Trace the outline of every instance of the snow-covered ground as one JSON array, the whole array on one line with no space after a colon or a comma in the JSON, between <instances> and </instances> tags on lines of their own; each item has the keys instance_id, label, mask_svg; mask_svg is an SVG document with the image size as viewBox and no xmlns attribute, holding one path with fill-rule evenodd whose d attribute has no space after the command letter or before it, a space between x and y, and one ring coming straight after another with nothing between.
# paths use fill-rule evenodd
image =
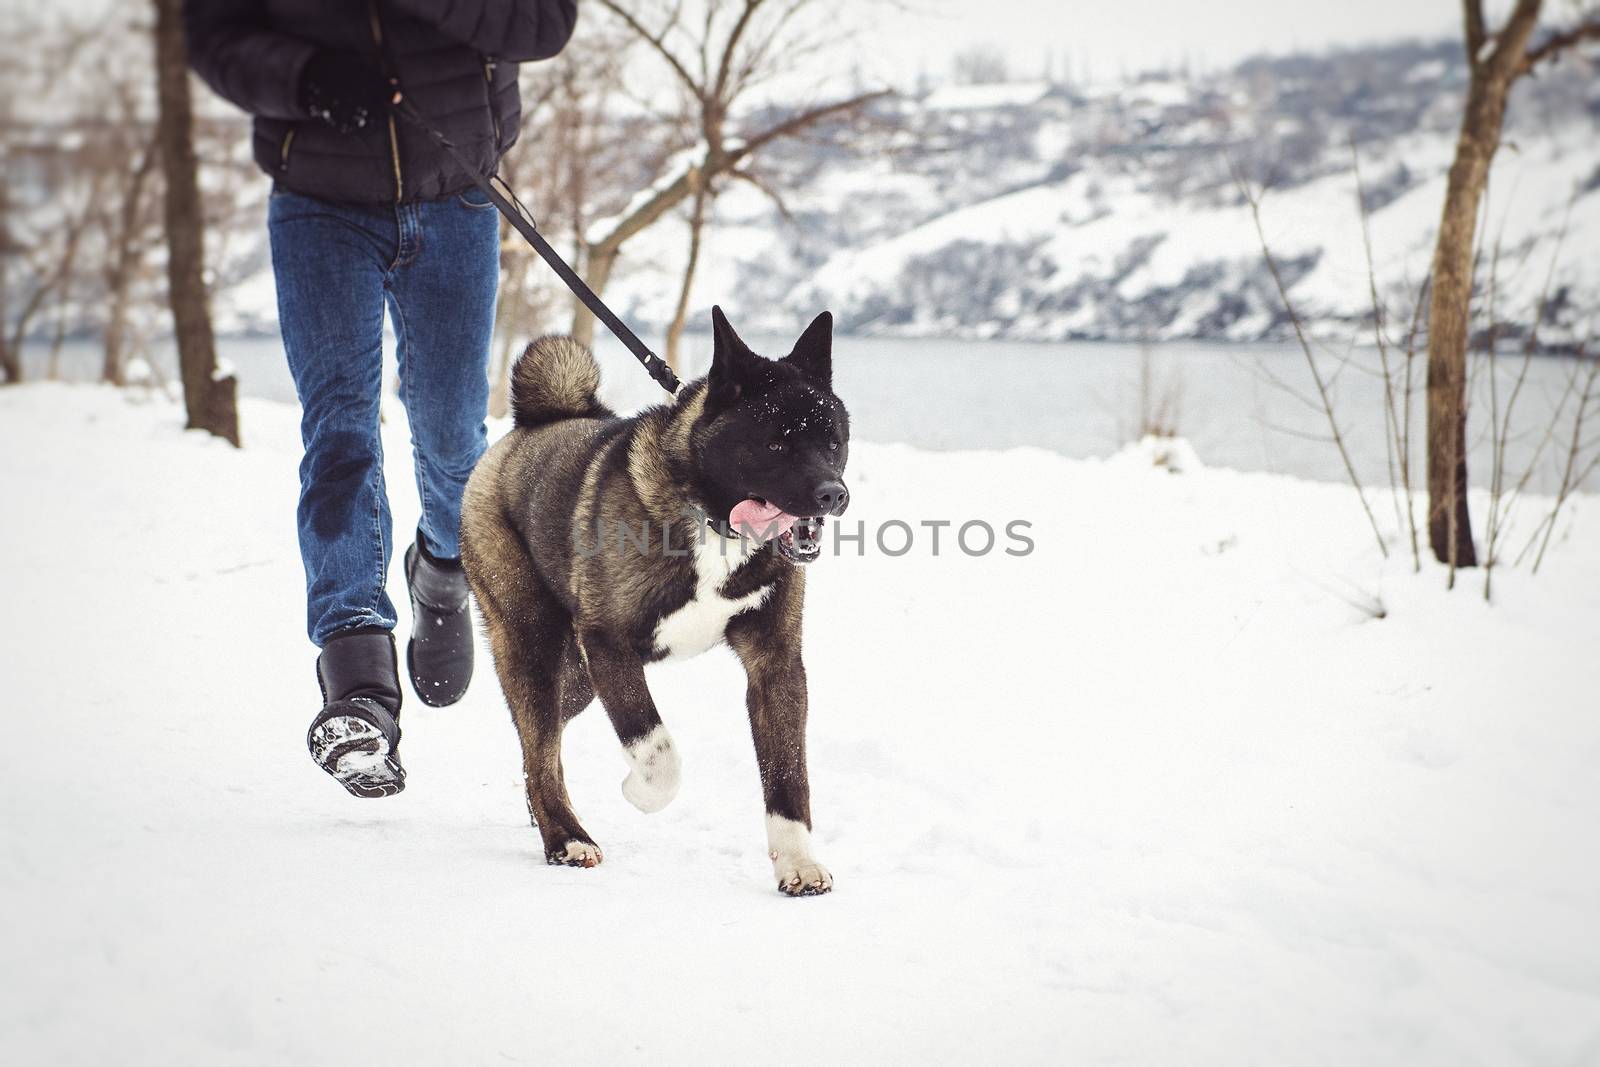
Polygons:
<instances>
[{"instance_id":1,"label":"snow-covered ground","mask_svg":"<svg viewBox=\"0 0 1600 1067\"><path fill-rule=\"evenodd\" d=\"M929 455L901 445L861 445L852 457L849 521L1028 520L1034 553L971 556L920 535L908 555L845 554L812 567L806 636L818 853L838 879L831 897L790 901L772 889L738 667L725 652L652 671L652 687L687 761L683 793L663 814L641 816L618 793L625 764L603 715L590 711L567 734L568 787L607 858L596 871L546 868L522 805L517 744L489 665L457 708L405 707L407 792L381 803L350 799L306 757L302 732L317 703L292 526L298 446L293 408L245 400L243 451L183 431L172 405L95 387L33 386L0 391L0 544L9 608L0 624L5 739L0 752L0 906L9 920L0 983L0 1061L38 1063L938 1062L1457 1064L1588 1063L1600 1058L1600 720L1592 642L1600 605L1600 499L1573 503L1538 576L1506 571L1488 607L1476 584L1447 594L1440 569L1380 558L1346 488L1200 467L1169 474L1136 450L1105 461L1074 461L1040 450ZM396 410L386 426L396 518L404 532L416 514L404 425ZM1378 599L1385 619L1352 606Z\"/></svg>"}]
</instances>

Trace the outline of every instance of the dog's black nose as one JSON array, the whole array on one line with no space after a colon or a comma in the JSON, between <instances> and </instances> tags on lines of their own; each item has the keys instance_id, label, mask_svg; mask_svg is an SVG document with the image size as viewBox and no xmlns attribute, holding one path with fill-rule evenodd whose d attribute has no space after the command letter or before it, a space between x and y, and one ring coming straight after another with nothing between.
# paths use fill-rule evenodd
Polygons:
<instances>
[{"instance_id":1,"label":"dog's black nose","mask_svg":"<svg viewBox=\"0 0 1600 1067\"><path fill-rule=\"evenodd\" d=\"M848 491L842 482L835 480L824 482L817 490L815 496L816 502L823 512L827 514L837 514L842 513L848 501Z\"/></svg>"}]
</instances>

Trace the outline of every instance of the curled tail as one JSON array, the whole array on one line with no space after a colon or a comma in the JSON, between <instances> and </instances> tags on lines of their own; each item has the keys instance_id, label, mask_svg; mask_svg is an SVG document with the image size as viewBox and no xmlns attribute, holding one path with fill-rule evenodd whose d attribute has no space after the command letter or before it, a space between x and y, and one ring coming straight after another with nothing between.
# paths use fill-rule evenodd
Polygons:
<instances>
[{"instance_id":1,"label":"curled tail","mask_svg":"<svg viewBox=\"0 0 1600 1067\"><path fill-rule=\"evenodd\" d=\"M599 382L599 370L592 354L585 346L569 336L545 335L531 342L514 364L510 377L510 404L516 426L535 427L562 419L605 416L611 414L595 397Z\"/></svg>"}]
</instances>

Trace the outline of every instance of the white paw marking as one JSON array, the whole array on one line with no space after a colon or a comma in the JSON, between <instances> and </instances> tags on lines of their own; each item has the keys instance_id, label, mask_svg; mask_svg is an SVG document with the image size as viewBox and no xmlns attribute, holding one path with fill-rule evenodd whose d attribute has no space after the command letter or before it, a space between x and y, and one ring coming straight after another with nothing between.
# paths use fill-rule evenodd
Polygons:
<instances>
[{"instance_id":1,"label":"white paw marking","mask_svg":"<svg viewBox=\"0 0 1600 1067\"><path fill-rule=\"evenodd\" d=\"M621 785L624 797L638 809L647 813L659 812L675 798L681 783L681 758L665 727L658 725L643 739L623 749L631 771Z\"/></svg>"},{"instance_id":2,"label":"white paw marking","mask_svg":"<svg viewBox=\"0 0 1600 1067\"><path fill-rule=\"evenodd\" d=\"M830 892L833 886L833 879L830 872L813 858L810 852L810 832L803 823L776 815L769 815L767 819L769 851L780 891L791 896L819 895Z\"/></svg>"},{"instance_id":3,"label":"white paw marking","mask_svg":"<svg viewBox=\"0 0 1600 1067\"><path fill-rule=\"evenodd\" d=\"M602 862L603 856L599 847L591 843L574 840L567 842L561 853L550 853L547 857L547 862L552 865L562 865L580 867L596 867Z\"/></svg>"}]
</instances>

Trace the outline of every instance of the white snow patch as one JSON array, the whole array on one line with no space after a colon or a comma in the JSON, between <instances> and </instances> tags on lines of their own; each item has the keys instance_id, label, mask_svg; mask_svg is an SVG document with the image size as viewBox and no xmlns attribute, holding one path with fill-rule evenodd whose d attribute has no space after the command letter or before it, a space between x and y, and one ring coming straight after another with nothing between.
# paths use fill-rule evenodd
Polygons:
<instances>
[{"instance_id":1,"label":"white snow patch","mask_svg":"<svg viewBox=\"0 0 1600 1067\"><path fill-rule=\"evenodd\" d=\"M1203 468L1199 456L1191 444L1182 438L1146 435L1138 441L1129 444L1112 457L1112 461L1159 468L1175 474L1198 471Z\"/></svg>"},{"instance_id":2,"label":"white snow patch","mask_svg":"<svg viewBox=\"0 0 1600 1067\"><path fill-rule=\"evenodd\" d=\"M1600 808L1600 726L1591 651L1600 605L1600 499L1581 495L1561 520L1541 574L1504 570L1488 607L1470 571L1453 594L1434 564L1414 576L1387 511L1392 558L1381 560L1349 488L1266 475L1065 459L1038 449L938 454L863 442L851 450L852 511L834 526L963 516L1031 520L1031 555L932 553L924 538L905 556L829 554L807 570L808 745L816 836L840 881L828 898L790 901L775 892L738 662L723 652L649 670L652 692L697 767L670 814L644 819L616 791L616 736L598 707L566 728L565 784L607 858L592 872L548 866L524 811L521 754L484 646L473 688L451 709L406 706L407 791L382 802L351 799L305 753L305 727L318 705L295 534L297 409L242 398L243 450L183 432L181 407L104 388L39 385L0 390L0 555L6 562L0 906L17 921L8 936L0 1058L17 1063L489 1062L539 1057L557 1021L594 1061L811 1061L815 1047L773 1043L799 1019L861 1061L1352 1064L1579 1063L1592 1054L1600 995L1600 858L1590 845ZM406 425L397 412L383 427L395 523L405 531L418 515ZM1355 594L1383 599L1382 622L1351 604ZM1546 502L1526 496L1518 508L1530 528Z\"/></svg>"},{"instance_id":3,"label":"white snow patch","mask_svg":"<svg viewBox=\"0 0 1600 1067\"><path fill-rule=\"evenodd\" d=\"M1050 82L1036 81L971 85L947 85L934 90L921 103L926 111L956 111L1027 107L1038 102L1051 91Z\"/></svg>"}]
</instances>

